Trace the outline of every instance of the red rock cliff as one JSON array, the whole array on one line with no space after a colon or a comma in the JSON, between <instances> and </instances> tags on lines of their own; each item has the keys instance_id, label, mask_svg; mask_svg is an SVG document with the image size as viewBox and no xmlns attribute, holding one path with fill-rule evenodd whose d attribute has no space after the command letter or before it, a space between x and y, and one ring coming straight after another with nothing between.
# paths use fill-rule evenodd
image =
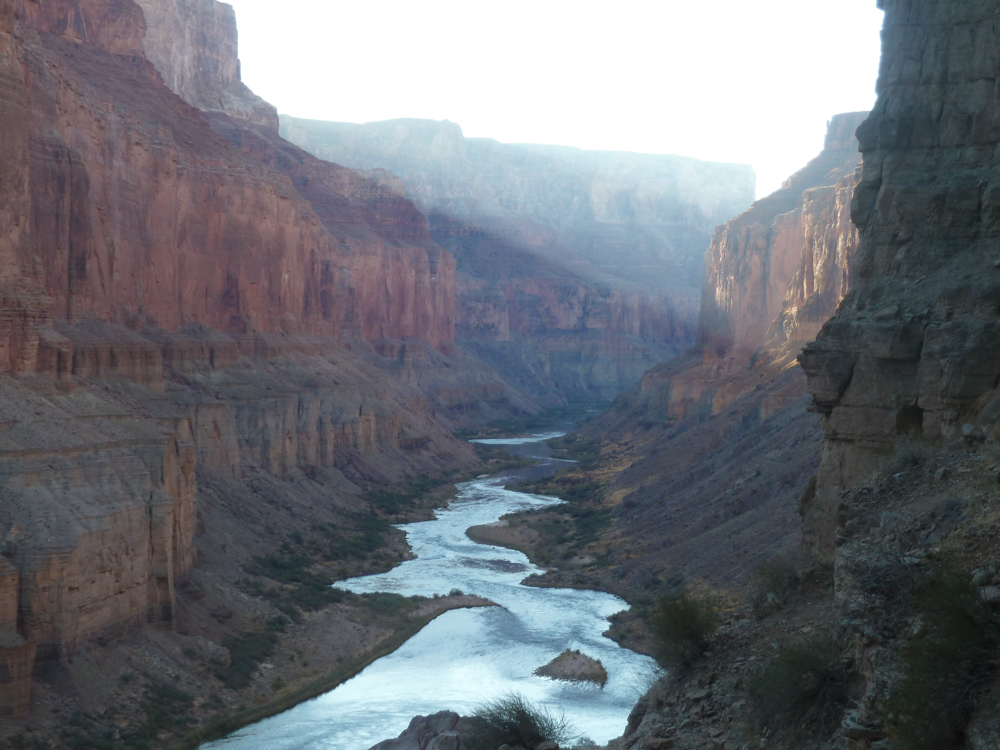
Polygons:
<instances>
[{"instance_id":1,"label":"red rock cliff","mask_svg":"<svg viewBox=\"0 0 1000 750\"><path fill-rule=\"evenodd\" d=\"M84 644L101 646L150 623L169 630L178 626L178 588L190 577L195 557L197 469L239 486L247 466L283 491L280 480L347 468L360 483L387 484L421 473L470 467L473 455L433 418L438 402L444 414L504 407L512 393L493 373L440 355L454 342L455 264L430 238L424 219L388 173L364 174L320 161L279 138L273 123L232 105L236 39L230 10L216 3L148 3L147 13L130 0L0 0L0 419L5 426L0 444L0 711L20 717L28 710L34 657L68 663ZM388 348L385 339L408 339L406 351L426 351L421 363L380 357L366 338ZM172 57L159 58L173 33L182 33ZM428 383L422 392L405 380ZM163 29L164 18L182 25Z\"/></svg>"},{"instance_id":2,"label":"red rock cliff","mask_svg":"<svg viewBox=\"0 0 1000 750\"><path fill-rule=\"evenodd\" d=\"M300 331L337 338L413 336L439 346L454 339L454 265L429 239L418 212L382 177L367 178L311 158L280 142L286 151L280 160L243 147L240 126L216 127L160 83L156 69L140 54L144 35L162 33L132 2L95 2L43 7L26 1L23 63L27 69L34 249L44 268L44 284L53 300L55 317L75 320L86 315L131 326L151 324L173 329L195 321L222 330ZM194 67L212 69L197 47L184 53ZM182 75L174 81L196 93L203 90ZM112 27L115 33L76 32ZM216 5L199 6L215 18Z\"/></svg>"},{"instance_id":3,"label":"red rock cliff","mask_svg":"<svg viewBox=\"0 0 1000 750\"><path fill-rule=\"evenodd\" d=\"M996 332L1000 322L996 241L1000 231L1000 167L996 151L1000 137L993 85L1000 45L996 24L1000 13L996 3L922 0L883 0L885 19L877 105L857 133L864 156L862 179L853 198L852 216L860 231L860 244L850 278L850 291L836 316L829 321L801 357L824 433L816 499L805 508L805 531L811 547L824 554L832 554L842 493L858 484L902 435L922 434L926 439L950 439L961 434L962 424L990 418L996 407L989 405L1000 377Z\"/></svg>"},{"instance_id":4,"label":"red rock cliff","mask_svg":"<svg viewBox=\"0 0 1000 750\"><path fill-rule=\"evenodd\" d=\"M147 28L142 45L143 52L162 75L167 86L189 103L203 110L222 111L234 117L278 130L277 110L252 92L241 80L236 18L233 6L212 0L136 0L145 15Z\"/></svg>"},{"instance_id":5,"label":"red rock cliff","mask_svg":"<svg viewBox=\"0 0 1000 750\"><path fill-rule=\"evenodd\" d=\"M51 303L43 289L44 275L34 253L31 238L28 147L30 122L23 72L19 59L19 45L14 36L15 17L13 3L6 0L0 4L0 372L22 372L35 370L38 342L37 326L44 326L51 321Z\"/></svg>"},{"instance_id":6,"label":"red rock cliff","mask_svg":"<svg viewBox=\"0 0 1000 750\"><path fill-rule=\"evenodd\" d=\"M837 212L836 205L830 205L830 193L803 195L812 188L835 185L845 179L843 190L850 190L855 168L859 161L856 139L844 135L852 132L864 118L866 112L837 115L831 121L824 151L801 171L790 177L778 191L758 201L742 215L716 230L707 258L698 327L699 344L710 347L720 354L733 347L750 352L765 342L770 325L782 311L794 277L802 275L797 285L805 296L813 296L815 276L808 277L807 267L824 262L831 253L817 250L821 257L812 260L814 244L828 241L814 235L822 210L817 201ZM841 210L832 231L843 235L846 212ZM821 270L820 284L824 295L828 282ZM789 304L794 307L802 303L794 292ZM806 231L812 233L807 243Z\"/></svg>"}]
</instances>

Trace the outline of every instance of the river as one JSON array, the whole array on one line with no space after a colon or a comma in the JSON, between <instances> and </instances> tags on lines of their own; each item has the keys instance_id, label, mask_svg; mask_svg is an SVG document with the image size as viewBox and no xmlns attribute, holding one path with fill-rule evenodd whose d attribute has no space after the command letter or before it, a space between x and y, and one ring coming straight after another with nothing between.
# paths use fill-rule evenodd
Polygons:
<instances>
[{"instance_id":1,"label":"river","mask_svg":"<svg viewBox=\"0 0 1000 750\"><path fill-rule=\"evenodd\" d=\"M385 573L341 581L336 585L357 593L382 592L429 596L457 589L497 602L498 607L457 610L443 614L399 648L328 693L202 747L222 750L365 750L381 740L397 736L415 715L425 715L446 709L468 714L484 702L515 691L556 713L564 713L578 733L600 743L621 735L631 708L650 683L656 667L651 659L623 648L602 635L611 615L628 607L622 599L597 591L528 587L519 582L538 569L520 552L472 542L464 533L471 526L494 522L506 513L557 504L563 501L503 489L503 485L516 479L551 474L559 465L542 441L562 433L549 433L508 440L484 441L539 460L541 465L459 484L457 497L432 520L403 526L416 557ZM531 674L567 649L576 649L603 662L609 676L606 686L558 681Z\"/></svg>"}]
</instances>

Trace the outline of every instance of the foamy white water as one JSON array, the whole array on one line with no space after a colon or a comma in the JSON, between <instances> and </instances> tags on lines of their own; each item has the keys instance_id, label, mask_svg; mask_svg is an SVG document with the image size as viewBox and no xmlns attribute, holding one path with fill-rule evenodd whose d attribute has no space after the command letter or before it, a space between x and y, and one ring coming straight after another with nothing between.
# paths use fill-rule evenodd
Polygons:
<instances>
[{"instance_id":1,"label":"foamy white water","mask_svg":"<svg viewBox=\"0 0 1000 750\"><path fill-rule=\"evenodd\" d=\"M519 582L538 570L519 552L472 542L464 533L471 526L494 522L506 513L558 504L556 499L505 490L503 484L512 481L509 473L503 477L476 480L459 485L459 495L435 520L402 526L417 557L386 573L346 580L337 585L358 593L391 592L407 595L445 594L455 588L490 599L501 606L446 612L397 650L330 692L203 747L230 750L365 750L383 739L397 736L415 715L425 715L446 709L468 714L485 701L514 691L557 713L563 711L579 733L601 743L622 734L629 712L657 669L653 660L621 647L603 636L609 616L628 607L624 601L603 592L528 587ZM601 660L610 675L604 689L592 684L555 681L531 673L569 647ZM547 450L540 442L562 433L549 433L522 438L481 442L507 446L521 455L539 454L548 463Z\"/></svg>"}]
</instances>

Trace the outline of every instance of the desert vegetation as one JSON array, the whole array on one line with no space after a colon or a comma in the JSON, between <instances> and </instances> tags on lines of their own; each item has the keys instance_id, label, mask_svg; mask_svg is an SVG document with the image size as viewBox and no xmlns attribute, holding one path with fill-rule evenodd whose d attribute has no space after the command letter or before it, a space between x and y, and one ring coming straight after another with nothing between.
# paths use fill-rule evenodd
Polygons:
<instances>
[{"instance_id":1,"label":"desert vegetation","mask_svg":"<svg viewBox=\"0 0 1000 750\"><path fill-rule=\"evenodd\" d=\"M465 738L466 746L471 750L495 750L503 745L532 749L544 742L553 742L560 745L568 742L575 733L567 720L533 704L519 694L509 693L479 707L472 715L472 730Z\"/></svg>"},{"instance_id":2,"label":"desert vegetation","mask_svg":"<svg viewBox=\"0 0 1000 750\"><path fill-rule=\"evenodd\" d=\"M891 690L888 707L895 719L892 723L892 737L898 750L928 750L958 745L964 729L995 673L1000 652L1000 621L990 605L984 600L969 574L949 567L937 567L920 582L916 595L916 622L920 623L921 633L903 647L901 677Z\"/></svg>"},{"instance_id":3,"label":"desert vegetation","mask_svg":"<svg viewBox=\"0 0 1000 750\"><path fill-rule=\"evenodd\" d=\"M848 693L848 674L843 662L843 648L836 638L827 633L798 639L783 645L756 671L747 680L746 691L749 709L747 719L750 730L757 735L808 726L803 721L808 718L811 724L820 724L823 731L828 731L839 721Z\"/></svg>"},{"instance_id":4,"label":"desert vegetation","mask_svg":"<svg viewBox=\"0 0 1000 750\"><path fill-rule=\"evenodd\" d=\"M720 622L718 610L713 603L686 590L682 590L660 599L651 612L648 621L655 647L655 656L662 665L670 667L686 667L693 663L707 647Z\"/></svg>"}]
</instances>

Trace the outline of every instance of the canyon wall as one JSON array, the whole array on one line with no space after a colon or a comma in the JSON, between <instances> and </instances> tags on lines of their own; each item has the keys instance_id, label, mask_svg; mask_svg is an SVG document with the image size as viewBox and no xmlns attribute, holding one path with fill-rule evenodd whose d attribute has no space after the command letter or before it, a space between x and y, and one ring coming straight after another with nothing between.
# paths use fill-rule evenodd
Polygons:
<instances>
[{"instance_id":1,"label":"canyon wall","mask_svg":"<svg viewBox=\"0 0 1000 750\"><path fill-rule=\"evenodd\" d=\"M155 25L163 18L185 18L159 2L149 19L130 3L139 12L119 16L134 20L132 28L120 20L112 44L48 32L66 25L48 9L27 12L23 56L28 78L35 255L44 265L44 281L58 319L78 320L87 315L133 327L147 325L174 328L197 322L220 330L307 333L335 338L417 337L438 346L454 340L454 264L431 241L419 213L400 195L391 180L363 175L319 161L279 140L271 128L219 114L208 119L159 83L160 74L196 103L231 83L221 71L219 82L204 72L235 65L235 28L230 9L218 19L218 4L200 4L209 18L194 37L172 49L181 59L162 59L160 72L140 54L146 33L155 47L176 30ZM271 146L255 150L243 142L266 142Z\"/></svg>"},{"instance_id":2,"label":"canyon wall","mask_svg":"<svg viewBox=\"0 0 1000 750\"><path fill-rule=\"evenodd\" d=\"M237 579L254 554L270 553L282 542L247 530L247 518L280 509L294 519L292 500L303 497L348 536L365 515L378 512L365 495L476 466L471 447L452 438L451 427L537 409L489 369L455 347L456 261L436 244L399 180L386 172L363 173L321 161L278 137L272 109L240 84L233 9L212 0L56 0L0 0L0 423L0 712L22 719L32 706L32 675L38 664L57 661L81 686L94 676L72 671L73 658L153 626L163 631L205 632L257 605L230 582L227 602L213 614L190 595L196 556L216 552L213 540L196 541L198 527L228 528L246 541L224 555ZM226 507L198 508L202 487L241 498L237 513Z\"/></svg>"},{"instance_id":3,"label":"canyon wall","mask_svg":"<svg viewBox=\"0 0 1000 750\"><path fill-rule=\"evenodd\" d=\"M317 156L356 168L385 168L402 178L408 195L429 217L431 237L456 257L458 278L456 329L463 346L502 371L507 379L547 400L609 398L631 386L646 369L682 351L693 339L699 294L701 258L714 226L742 210L753 198L754 176L747 166L706 163L681 157L586 151L563 147L503 144L487 139L467 139L453 122L402 120L356 125L304 120L282 116L281 134Z\"/></svg>"},{"instance_id":4,"label":"canyon wall","mask_svg":"<svg viewBox=\"0 0 1000 750\"><path fill-rule=\"evenodd\" d=\"M830 276L839 261L841 269L846 269L843 247L838 257L836 248L842 242L856 246L843 201L849 202L859 158L853 133L867 113L839 114L830 121L824 149L818 157L784 183L781 189L760 200L733 221L719 227L714 234L708 256L698 325L700 345L713 347L720 354L734 347L748 353L764 343L772 323L787 303L797 311L811 297L816 305L824 296L827 317L836 307L841 289L838 281ZM796 274L800 276L793 291L788 287ZM801 332L788 330L785 335L796 339ZM833 221L822 214L832 211L838 215ZM803 341L811 337L803 330Z\"/></svg>"},{"instance_id":5,"label":"canyon wall","mask_svg":"<svg viewBox=\"0 0 1000 750\"><path fill-rule=\"evenodd\" d=\"M138 0L137 4L142 8L147 27L142 44L143 52L161 74L168 88L199 109L224 112L234 117L265 126L276 131L278 127L277 109L253 93L241 80L236 18L233 6L213 0Z\"/></svg>"},{"instance_id":6,"label":"canyon wall","mask_svg":"<svg viewBox=\"0 0 1000 750\"><path fill-rule=\"evenodd\" d=\"M964 424L992 418L1000 365L995 333L998 322L998 264L995 239L1000 231L1000 171L995 150L1000 137L994 88L1000 45L995 27L1000 11L995 2L884 1L878 4L886 11L877 105L857 133L864 158L862 179L853 199L852 216L860 231L860 244L850 278L851 290L840 309L801 356L824 435L816 497L805 509L805 534L811 548L822 554L832 554L842 493L859 484L903 435L921 435L929 441L960 437Z\"/></svg>"},{"instance_id":7,"label":"canyon wall","mask_svg":"<svg viewBox=\"0 0 1000 750\"><path fill-rule=\"evenodd\" d=\"M853 262L859 239L850 221L850 204L860 174L856 140L850 135L866 115L851 112L831 118L824 151L775 192L716 230L705 258L704 287L696 348L645 373L639 385L619 397L610 412L579 430L577 438L601 447L605 463L621 468L611 475L595 477L604 484L604 503L615 510L609 536L630 540L615 560L607 584L636 591L664 583L673 585L692 577L720 583L742 578L755 558L770 556L795 545L802 529L796 506L815 471L820 442L808 404L805 376L795 363L803 346L835 311L848 287L848 269Z\"/></svg>"},{"instance_id":8,"label":"canyon wall","mask_svg":"<svg viewBox=\"0 0 1000 750\"><path fill-rule=\"evenodd\" d=\"M41 269L32 251L31 239L29 181L29 124L27 95L23 72L19 59L19 42L15 37L15 17L13 3L8 0L0 4L0 301L0 371L11 372L32 371L36 363L38 340L37 326L44 326L51 321L51 302L45 293Z\"/></svg>"}]
</instances>

